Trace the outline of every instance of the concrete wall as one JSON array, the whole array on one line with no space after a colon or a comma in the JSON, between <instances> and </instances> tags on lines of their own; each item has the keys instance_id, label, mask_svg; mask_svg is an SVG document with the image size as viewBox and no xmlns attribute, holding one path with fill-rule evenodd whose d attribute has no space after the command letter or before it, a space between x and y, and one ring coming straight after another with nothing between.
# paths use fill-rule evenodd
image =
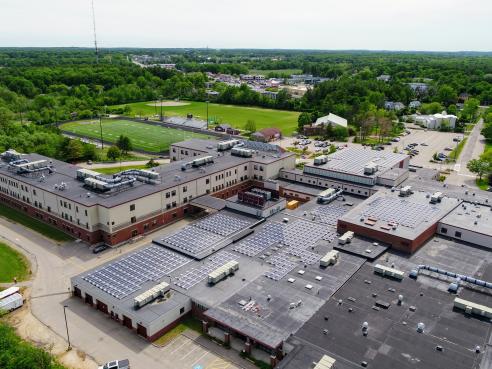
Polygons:
<instances>
[{"instance_id":1,"label":"concrete wall","mask_svg":"<svg viewBox=\"0 0 492 369\"><path fill-rule=\"evenodd\" d=\"M473 244L492 249L492 235L489 235L458 227L439 222L437 232L442 235ZM460 232L461 236L457 235L456 232Z\"/></svg>"}]
</instances>

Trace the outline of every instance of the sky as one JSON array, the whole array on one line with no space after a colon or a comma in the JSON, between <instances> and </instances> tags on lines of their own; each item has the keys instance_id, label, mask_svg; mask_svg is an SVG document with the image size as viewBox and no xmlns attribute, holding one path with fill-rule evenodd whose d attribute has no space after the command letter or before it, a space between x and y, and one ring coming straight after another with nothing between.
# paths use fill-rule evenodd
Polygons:
<instances>
[{"instance_id":1,"label":"sky","mask_svg":"<svg viewBox=\"0 0 492 369\"><path fill-rule=\"evenodd\" d=\"M201 47L220 48L265 48L338 50L345 49L456 51L492 51L492 0L258 0L94 0L96 16L97 39L100 47L185 48ZM92 47L93 43L91 0L0 0L0 47L46 46L65 47Z\"/></svg>"}]
</instances>

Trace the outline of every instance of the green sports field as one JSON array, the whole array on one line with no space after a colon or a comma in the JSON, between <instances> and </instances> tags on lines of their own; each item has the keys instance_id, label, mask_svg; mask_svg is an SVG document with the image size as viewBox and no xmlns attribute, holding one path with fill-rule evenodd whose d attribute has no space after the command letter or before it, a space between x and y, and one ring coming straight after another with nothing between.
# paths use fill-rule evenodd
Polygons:
<instances>
[{"instance_id":1,"label":"green sports field","mask_svg":"<svg viewBox=\"0 0 492 369\"><path fill-rule=\"evenodd\" d=\"M182 130L151 125L143 123L125 120L105 119L102 123L103 137L104 141L115 142L121 134L128 136L131 140L134 148L137 149L152 152L159 152L168 150L171 144L192 138L209 138L209 136ZM98 120L88 120L86 121L81 121L66 123L60 126L60 129L95 139L100 139L100 128Z\"/></svg>"},{"instance_id":2,"label":"green sports field","mask_svg":"<svg viewBox=\"0 0 492 369\"><path fill-rule=\"evenodd\" d=\"M257 130L269 127L275 127L281 129L284 135L290 135L297 127L297 120L300 112L266 109L255 107L245 107L239 106L209 103L209 119L221 123L227 123L236 128L243 129L247 120L253 120L256 124ZM163 115L176 116L185 116L190 113L196 118L206 120L207 115L206 102L180 101L178 106L162 106ZM132 109L133 114L139 115L150 116L161 113L159 104L152 101L143 102L128 104ZM168 101L163 104L173 104L173 101Z\"/></svg>"}]
</instances>

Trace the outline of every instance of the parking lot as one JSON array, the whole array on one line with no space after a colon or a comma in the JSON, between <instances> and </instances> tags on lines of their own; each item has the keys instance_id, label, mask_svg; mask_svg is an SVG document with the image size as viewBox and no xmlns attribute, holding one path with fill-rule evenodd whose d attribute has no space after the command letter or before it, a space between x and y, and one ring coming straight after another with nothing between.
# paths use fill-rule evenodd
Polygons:
<instances>
[{"instance_id":1,"label":"parking lot","mask_svg":"<svg viewBox=\"0 0 492 369\"><path fill-rule=\"evenodd\" d=\"M431 163L430 161L435 153L442 153L449 155L450 151L444 149L447 148L454 149L458 143L453 141L453 138L458 136L462 137L462 134L458 134L451 132L428 131L411 129L409 135L403 136L401 137L400 142L394 143L386 148L392 150L396 146L400 152L402 150L409 144L415 143L419 144L414 148L420 152L411 159L411 164L430 168L443 169L449 165L452 169L452 164Z\"/></svg>"}]
</instances>

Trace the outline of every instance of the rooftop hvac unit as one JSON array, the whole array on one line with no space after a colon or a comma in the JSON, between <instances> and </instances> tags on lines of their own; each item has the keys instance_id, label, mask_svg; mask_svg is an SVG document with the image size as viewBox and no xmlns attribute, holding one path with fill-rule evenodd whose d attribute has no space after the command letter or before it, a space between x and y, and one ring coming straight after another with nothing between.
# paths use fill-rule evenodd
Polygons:
<instances>
[{"instance_id":1,"label":"rooftop hvac unit","mask_svg":"<svg viewBox=\"0 0 492 369\"><path fill-rule=\"evenodd\" d=\"M232 148L236 145L240 143L240 141L236 139L233 139L231 140L220 142L217 144L217 146L218 151L223 151L228 150Z\"/></svg>"},{"instance_id":2,"label":"rooftop hvac unit","mask_svg":"<svg viewBox=\"0 0 492 369\"><path fill-rule=\"evenodd\" d=\"M239 264L237 261L233 260L231 261L230 261L208 274L208 283L211 284L215 284L217 283L228 276L232 274L239 269Z\"/></svg>"},{"instance_id":3,"label":"rooftop hvac unit","mask_svg":"<svg viewBox=\"0 0 492 369\"><path fill-rule=\"evenodd\" d=\"M440 203L443 197L444 196L442 192L435 192L430 198L430 203L434 204L439 203Z\"/></svg>"},{"instance_id":4,"label":"rooftop hvac unit","mask_svg":"<svg viewBox=\"0 0 492 369\"><path fill-rule=\"evenodd\" d=\"M412 186L407 186L409 185L405 186L400 189L400 194L398 195L402 197L409 196L413 193L412 188Z\"/></svg>"},{"instance_id":5,"label":"rooftop hvac unit","mask_svg":"<svg viewBox=\"0 0 492 369\"><path fill-rule=\"evenodd\" d=\"M252 157L254 152L253 150L239 147L233 147L231 151L231 155L243 157Z\"/></svg>"},{"instance_id":6,"label":"rooftop hvac unit","mask_svg":"<svg viewBox=\"0 0 492 369\"><path fill-rule=\"evenodd\" d=\"M314 165L320 165L324 164L328 162L328 157L325 155L320 155L322 156L315 157L314 160Z\"/></svg>"},{"instance_id":7,"label":"rooftop hvac unit","mask_svg":"<svg viewBox=\"0 0 492 369\"><path fill-rule=\"evenodd\" d=\"M163 282L159 284L137 296L134 299L134 308L140 308L159 297L165 295L170 289L169 283Z\"/></svg>"},{"instance_id":8,"label":"rooftop hvac unit","mask_svg":"<svg viewBox=\"0 0 492 369\"><path fill-rule=\"evenodd\" d=\"M342 245L349 243L350 243L354 236L354 232L352 231L346 231L342 236L338 238L338 243Z\"/></svg>"},{"instance_id":9,"label":"rooftop hvac unit","mask_svg":"<svg viewBox=\"0 0 492 369\"><path fill-rule=\"evenodd\" d=\"M372 161L364 166L364 174L370 175L376 173L378 169L378 165Z\"/></svg>"}]
</instances>

